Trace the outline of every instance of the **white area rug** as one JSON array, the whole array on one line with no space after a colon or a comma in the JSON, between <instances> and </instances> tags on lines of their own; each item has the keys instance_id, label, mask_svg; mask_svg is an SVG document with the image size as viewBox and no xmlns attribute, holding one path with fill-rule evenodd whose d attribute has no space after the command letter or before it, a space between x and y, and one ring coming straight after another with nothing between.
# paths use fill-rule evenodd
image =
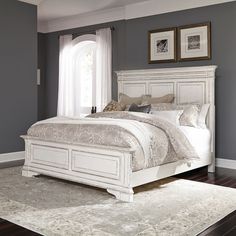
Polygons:
<instances>
[{"instance_id":1,"label":"white area rug","mask_svg":"<svg viewBox=\"0 0 236 236\"><path fill-rule=\"evenodd\" d=\"M106 192L102 190L81 185L49 178L45 177L33 178L29 178L21 177L20 168L0 169L0 217L44 235L50 236L63 235L67 236L94 235L98 236L115 235L164 236L187 235L192 236L199 233L222 218L236 209L236 189L227 188L185 180L179 180L171 178L160 181L137 188L133 203L125 203L118 201Z\"/></svg>"}]
</instances>

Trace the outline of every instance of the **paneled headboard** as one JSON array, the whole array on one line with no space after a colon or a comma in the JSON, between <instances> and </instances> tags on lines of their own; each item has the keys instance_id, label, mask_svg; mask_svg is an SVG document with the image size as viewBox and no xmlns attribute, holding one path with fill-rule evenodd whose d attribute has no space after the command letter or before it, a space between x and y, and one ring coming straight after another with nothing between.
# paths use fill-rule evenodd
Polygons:
<instances>
[{"instance_id":1,"label":"paneled headboard","mask_svg":"<svg viewBox=\"0 0 236 236\"><path fill-rule=\"evenodd\" d=\"M162 69L129 70L116 72L118 81L118 93L124 93L130 96L140 96L144 94L150 94L154 97L157 97L172 93L175 95L175 104L194 103L201 103L199 104L209 103L211 104L208 116L207 124L212 134L212 149L213 155L215 150L214 146L215 124L215 73L217 66L203 66L201 67L185 67Z\"/></svg>"}]
</instances>

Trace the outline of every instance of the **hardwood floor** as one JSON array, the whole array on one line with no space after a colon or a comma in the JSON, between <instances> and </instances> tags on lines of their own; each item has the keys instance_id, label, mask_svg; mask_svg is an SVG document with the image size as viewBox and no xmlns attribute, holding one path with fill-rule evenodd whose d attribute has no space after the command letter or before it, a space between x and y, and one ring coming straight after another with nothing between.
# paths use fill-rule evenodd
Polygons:
<instances>
[{"instance_id":1,"label":"hardwood floor","mask_svg":"<svg viewBox=\"0 0 236 236\"><path fill-rule=\"evenodd\" d=\"M198 235L199 236L235 236L236 234L236 211L227 216L223 219L210 227L206 230Z\"/></svg>"},{"instance_id":2,"label":"hardwood floor","mask_svg":"<svg viewBox=\"0 0 236 236\"><path fill-rule=\"evenodd\" d=\"M234 170L219 168L216 169L216 173L208 173L207 168L203 168L196 170L178 175L177 177L190 180L202 182L217 185L234 188L236 188L236 170ZM230 214L198 235L199 236L235 236L236 234L236 211L234 211L234 212Z\"/></svg>"},{"instance_id":3,"label":"hardwood floor","mask_svg":"<svg viewBox=\"0 0 236 236\"><path fill-rule=\"evenodd\" d=\"M34 232L28 230L24 228L9 222L5 220L0 219L0 236L39 236L41 235Z\"/></svg>"},{"instance_id":4,"label":"hardwood floor","mask_svg":"<svg viewBox=\"0 0 236 236\"><path fill-rule=\"evenodd\" d=\"M231 170L227 169L217 168L216 173L208 173L206 168L203 168L186 173L178 175L177 177L180 178L196 181L223 186L227 187L236 188L236 170ZM200 234L199 236L236 236L236 211L235 211L220 221L210 227ZM9 222L0 219L0 236L40 236L40 235Z\"/></svg>"},{"instance_id":5,"label":"hardwood floor","mask_svg":"<svg viewBox=\"0 0 236 236\"><path fill-rule=\"evenodd\" d=\"M236 188L236 170L225 169L221 168L217 168L215 173L208 173L207 168L199 168L201 169L194 170L190 172L185 173L178 175L177 176L177 177L195 181L207 183L217 185L234 188Z\"/></svg>"}]
</instances>

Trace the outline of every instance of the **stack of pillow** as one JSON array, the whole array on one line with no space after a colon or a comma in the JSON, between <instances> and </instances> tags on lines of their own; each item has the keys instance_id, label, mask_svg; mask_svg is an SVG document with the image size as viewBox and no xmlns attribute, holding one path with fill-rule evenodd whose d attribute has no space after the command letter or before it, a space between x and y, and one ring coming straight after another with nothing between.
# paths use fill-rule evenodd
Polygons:
<instances>
[{"instance_id":1,"label":"stack of pillow","mask_svg":"<svg viewBox=\"0 0 236 236\"><path fill-rule=\"evenodd\" d=\"M131 97L125 94L121 93L119 96L119 102L113 100L104 108L103 112L116 111L124 111L140 112L149 113L159 117L168 121L176 125L196 127L197 128L206 128L206 119L210 105L211 104L198 105L200 104L187 104L179 105L173 104L175 98L173 94L168 94L164 96L160 97L153 97L150 95L143 95L139 97Z\"/></svg>"},{"instance_id":2,"label":"stack of pillow","mask_svg":"<svg viewBox=\"0 0 236 236\"><path fill-rule=\"evenodd\" d=\"M163 104L152 104L151 112L150 113L154 115L156 115L165 119L172 123L177 124L175 125L188 126L198 128L207 128L206 121L208 113L210 106L210 104L202 104L204 105L196 104L183 104L179 105L173 104L167 104L161 103Z\"/></svg>"}]
</instances>

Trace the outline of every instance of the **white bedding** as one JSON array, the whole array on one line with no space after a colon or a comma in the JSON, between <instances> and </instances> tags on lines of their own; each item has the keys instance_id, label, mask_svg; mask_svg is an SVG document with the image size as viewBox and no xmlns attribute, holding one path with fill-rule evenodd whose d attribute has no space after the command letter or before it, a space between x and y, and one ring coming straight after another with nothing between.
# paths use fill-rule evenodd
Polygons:
<instances>
[{"instance_id":1,"label":"white bedding","mask_svg":"<svg viewBox=\"0 0 236 236\"><path fill-rule=\"evenodd\" d=\"M202 158L206 158L210 156L208 156L211 152L211 134L209 129L205 128L206 129L197 128L186 126L179 126L180 129L185 135L201 159Z\"/></svg>"},{"instance_id":2,"label":"white bedding","mask_svg":"<svg viewBox=\"0 0 236 236\"><path fill-rule=\"evenodd\" d=\"M210 149L211 147L211 134L209 129L205 128L204 129L187 126L182 126L176 125L184 134L187 138L192 146L193 146L196 152L200 158L207 158L210 152L211 153ZM98 120L95 122L102 124L107 124L108 121L111 125L113 123L117 125L119 124L121 127L125 127L127 129L131 132L131 130L140 141L141 139L142 146L147 147L147 143L149 142L150 137L150 133L146 133L151 129L147 129L147 127L150 128L148 124L143 124L134 120L131 124L127 122L124 120L116 119L114 122L114 119L108 118L100 118L98 122ZM48 119L44 121L37 122L35 125L37 124L52 123L63 123L66 121L67 123L74 124L82 123L86 124L90 123L93 119L85 118L87 119L78 119L72 118L58 117L56 118ZM143 149L146 154L147 156L148 150ZM136 113L138 114L136 115L142 115L140 114Z\"/></svg>"},{"instance_id":3,"label":"white bedding","mask_svg":"<svg viewBox=\"0 0 236 236\"><path fill-rule=\"evenodd\" d=\"M128 121L120 119L104 118L100 118L96 120L92 118L83 118L63 117L56 117L41 121L40 121L34 124L32 127L37 125L44 124L78 124L85 124L90 125L95 123L96 121L96 124L105 125L109 124L110 125L114 125L119 126L127 130L135 136L140 143L142 147L144 153L145 161L145 166L147 165L150 150L149 145L151 141L152 137L151 129L148 124L137 122L139 121L126 122Z\"/></svg>"},{"instance_id":4,"label":"white bedding","mask_svg":"<svg viewBox=\"0 0 236 236\"><path fill-rule=\"evenodd\" d=\"M195 150L185 136L177 126L153 115L140 113L124 112L108 112L106 113L95 114L96 117L87 117L83 119L70 118L66 117L59 117L38 122L31 127L27 132L30 137L37 138L41 140L48 141L67 143L75 145L80 144L84 144L109 146L129 148L134 151L133 156L133 170L135 171L146 168L152 167L179 160L183 160L187 162L199 158Z\"/></svg>"},{"instance_id":5,"label":"white bedding","mask_svg":"<svg viewBox=\"0 0 236 236\"><path fill-rule=\"evenodd\" d=\"M207 112L209 108L209 104L204 104L206 105L203 105L204 110L201 115L201 126L199 126L203 128L198 128L190 126L180 126L179 123L179 117L183 111L179 110L175 110L153 111L152 114L169 122L176 125L182 131L189 141L190 143L194 148L196 152L200 158L209 158L209 156L211 152L211 135L210 130L206 128L206 124L205 123Z\"/></svg>"}]
</instances>

